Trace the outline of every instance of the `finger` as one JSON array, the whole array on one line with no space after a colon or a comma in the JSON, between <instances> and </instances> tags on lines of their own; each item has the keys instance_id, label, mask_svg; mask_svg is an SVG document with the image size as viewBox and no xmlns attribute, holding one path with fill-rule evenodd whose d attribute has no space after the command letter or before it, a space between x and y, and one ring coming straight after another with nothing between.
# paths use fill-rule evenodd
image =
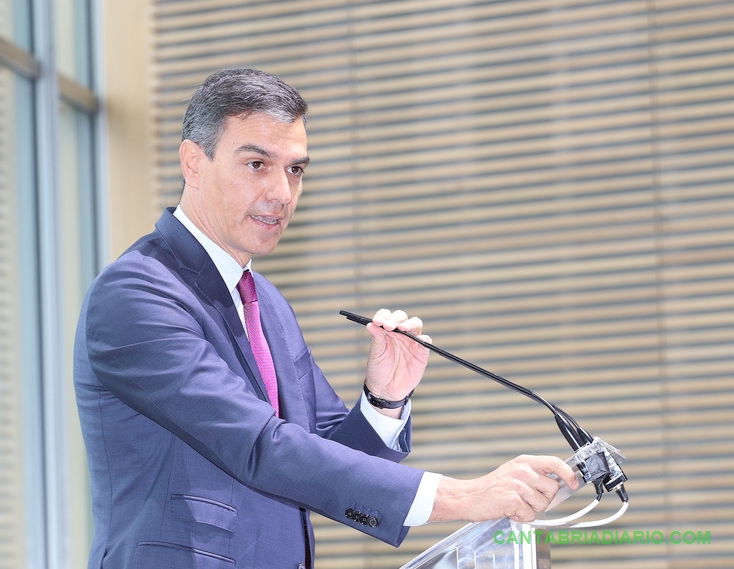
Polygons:
<instances>
[{"instance_id":1,"label":"finger","mask_svg":"<svg viewBox=\"0 0 734 569\"><path fill-rule=\"evenodd\" d=\"M372 322L388 330L394 330L399 324L408 319L407 315L404 311L400 310L393 312L387 309L380 309L373 317Z\"/></svg>"},{"instance_id":2,"label":"finger","mask_svg":"<svg viewBox=\"0 0 734 569\"><path fill-rule=\"evenodd\" d=\"M527 501L523 500L521 502L513 507L512 511L508 513L507 517L517 522L525 523L526 522L531 522L535 520L537 511Z\"/></svg>"},{"instance_id":3,"label":"finger","mask_svg":"<svg viewBox=\"0 0 734 569\"><path fill-rule=\"evenodd\" d=\"M532 487L546 498L550 502L559 490L560 486L558 481L543 475L539 475L537 479L532 483Z\"/></svg>"},{"instance_id":4,"label":"finger","mask_svg":"<svg viewBox=\"0 0 734 569\"><path fill-rule=\"evenodd\" d=\"M534 470L546 476L553 473L560 479L564 481L571 489L576 489L578 485L574 472L569 465L557 457L551 456L532 457L535 459L531 464Z\"/></svg>"},{"instance_id":5,"label":"finger","mask_svg":"<svg viewBox=\"0 0 734 569\"><path fill-rule=\"evenodd\" d=\"M535 487L528 485L526 490L521 494L521 497L534 512L538 512L545 511L551 500L555 494L555 490L549 492L550 495L547 494Z\"/></svg>"},{"instance_id":6,"label":"finger","mask_svg":"<svg viewBox=\"0 0 734 569\"><path fill-rule=\"evenodd\" d=\"M506 502L504 506L505 515L519 521L530 521L535 518L535 513L546 509L552 498L535 487L539 486L545 490L552 489L553 484L558 485L558 483L531 470L527 464L519 468L515 468L504 483L509 491L505 496ZM548 485L541 478L545 478L552 485Z\"/></svg>"},{"instance_id":7,"label":"finger","mask_svg":"<svg viewBox=\"0 0 734 569\"><path fill-rule=\"evenodd\" d=\"M387 318L389 318L391 311L387 309L383 308L375 313L372 318L372 322L368 323L366 327L373 339L379 342L383 341L386 335L386 331L383 327L383 324Z\"/></svg>"},{"instance_id":8,"label":"finger","mask_svg":"<svg viewBox=\"0 0 734 569\"><path fill-rule=\"evenodd\" d=\"M403 321L399 323L397 327L401 330L409 332L417 336L421 334L423 326L423 323L421 319L417 317L412 317Z\"/></svg>"},{"instance_id":9,"label":"finger","mask_svg":"<svg viewBox=\"0 0 734 569\"><path fill-rule=\"evenodd\" d=\"M381 308L374 314L372 318L372 322L378 326L383 326L384 322L391 316L391 311L385 308Z\"/></svg>"},{"instance_id":10,"label":"finger","mask_svg":"<svg viewBox=\"0 0 734 569\"><path fill-rule=\"evenodd\" d=\"M521 523L529 523L533 522L536 518L535 512L528 508L527 512L522 512L524 513L514 516L510 516L510 519L516 522Z\"/></svg>"},{"instance_id":11,"label":"finger","mask_svg":"<svg viewBox=\"0 0 734 569\"><path fill-rule=\"evenodd\" d=\"M383 327L389 330L393 330L399 327L400 325L408 320L408 315L404 311L400 310L396 310L390 314L383 324Z\"/></svg>"}]
</instances>

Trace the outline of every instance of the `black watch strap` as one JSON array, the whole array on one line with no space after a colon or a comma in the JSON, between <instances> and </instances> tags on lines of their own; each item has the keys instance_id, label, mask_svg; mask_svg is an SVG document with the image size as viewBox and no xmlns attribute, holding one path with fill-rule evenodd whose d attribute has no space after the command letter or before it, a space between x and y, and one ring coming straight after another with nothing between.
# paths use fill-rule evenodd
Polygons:
<instances>
[{"instance_id":1,"label":"black watch strap","mask_svg":"<svg viewBox=\"0 0 734 569\"><path fill-rule=\"evenodd\" d=\"M373 406L379 409L396 409L402 407L407 404L407 403L413 394L414 390L409 393L404 399L397 401L391 401L377 397L369 391L365 382L363 389L369 403Z\"/></svg>"}]
</instances>

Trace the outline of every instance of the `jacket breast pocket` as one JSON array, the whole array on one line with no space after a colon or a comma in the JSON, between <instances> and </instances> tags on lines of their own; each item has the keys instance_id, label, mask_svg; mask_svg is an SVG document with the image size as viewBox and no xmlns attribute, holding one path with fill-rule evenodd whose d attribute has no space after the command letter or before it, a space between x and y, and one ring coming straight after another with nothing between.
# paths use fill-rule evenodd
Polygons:
<instances>
[{"instance_id":1,"label":"jacket breast pocket","mask_svg":"<svg viewBox=\"0 0 734 569\"><path fill-rule=\"evenodd\" d=\"M135 569L233 569L236 561L230 558L197 549L174 544L159 542L142 542L137 545L134 564Z\"/></svg>"},{"instance_id":2,"label":"jacket breast pocket","mask_svg":"<svg viewBox=\"0 0 734 569\"><path fill-rule=\"evenodd\" d=\"M237 521L237 509L227 504L201 497L181 494L174 494L170 496L171 515L175 520L203 524L221 529L230 533L234 533Z\"/></svg>"}]
</instances>

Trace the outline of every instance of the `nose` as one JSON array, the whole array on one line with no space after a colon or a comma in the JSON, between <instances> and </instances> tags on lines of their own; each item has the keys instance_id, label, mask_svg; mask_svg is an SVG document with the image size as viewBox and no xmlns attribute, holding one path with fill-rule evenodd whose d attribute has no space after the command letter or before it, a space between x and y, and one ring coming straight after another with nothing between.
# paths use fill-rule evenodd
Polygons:
<instances>
[{"instance_id":1,"label":"nose","mask_svg":"<svg viewBox=\"0 0 734 569\"><path fill-rule=\"evenodd\" d=\"M269 201L276 201L283 205L289 204L293 198L293 189L291 186L291 180L289 180L287 173L284 172L280 173L276 173L272 178L266 195Z\"/></svg>"}]
</instances>

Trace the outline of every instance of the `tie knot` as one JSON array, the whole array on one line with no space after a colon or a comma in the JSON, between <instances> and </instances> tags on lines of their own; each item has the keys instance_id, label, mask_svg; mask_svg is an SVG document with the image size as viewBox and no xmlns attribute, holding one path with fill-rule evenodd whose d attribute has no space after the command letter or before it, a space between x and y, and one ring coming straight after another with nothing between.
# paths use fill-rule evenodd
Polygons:
<instances>
[{"instance_id":1,"label":"tie knot","mask_svg":"<svg viewBox=\"0 0 734 569\"><path fill-rule=\"evenodd\" d=\"M251 303L257 301L257 295L254 280L252 274L249 270L245 270L237 286L238 291L244 303Z\"/></svg>"}]
</instances>

